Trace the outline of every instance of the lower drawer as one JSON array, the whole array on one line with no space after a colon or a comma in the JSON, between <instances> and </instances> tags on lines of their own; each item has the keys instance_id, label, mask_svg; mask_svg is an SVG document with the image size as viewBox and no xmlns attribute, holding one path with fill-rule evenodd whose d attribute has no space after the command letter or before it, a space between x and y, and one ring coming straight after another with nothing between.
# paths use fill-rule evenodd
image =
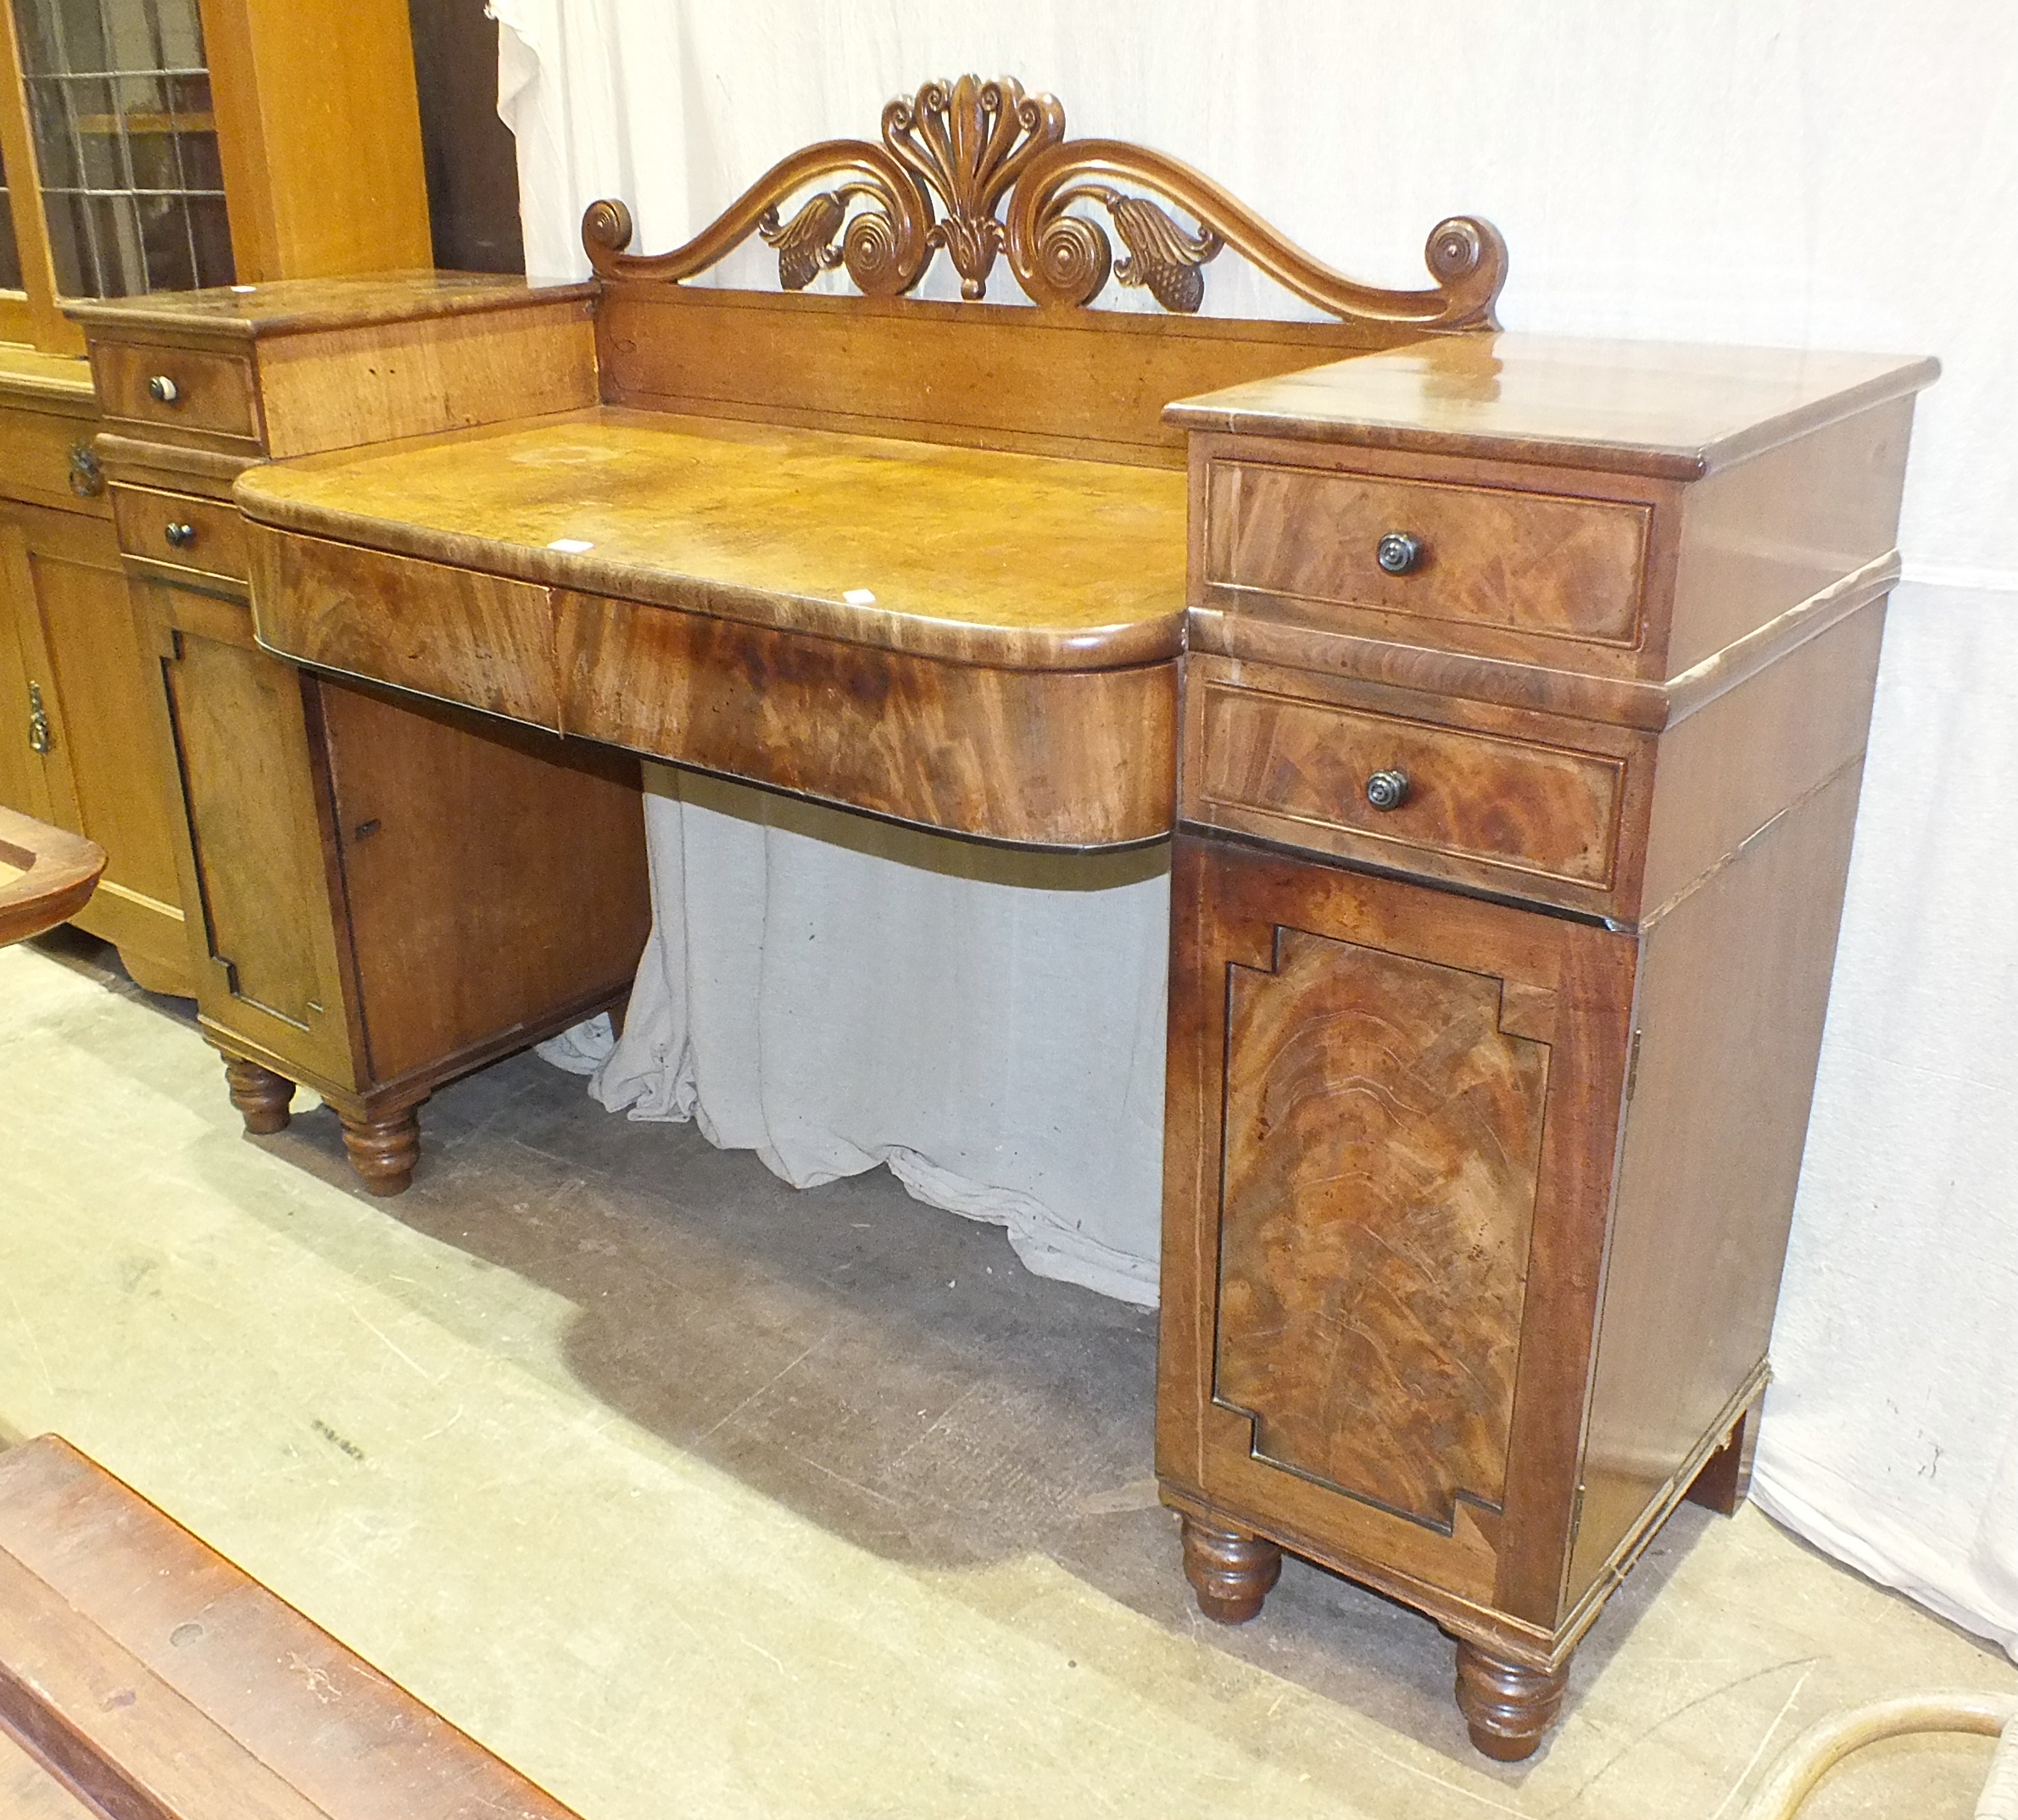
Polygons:
<instances>
[{"instance_id":1,"label":"lower drawer","mask_svg":"<svg viewBox=\"0 0 2018 1820\"><path fill-rule=\"evenodd\" d=\"M243 584L249 574L245 524L231 503L115 483L112 489L115 521L121 552L169 571L185 571L192 576Z\"/></svg>"},{"instance_id":2,"label":"lower drawer","mask_svg":"<svg viewBox=\"0 0 2018 1820\"><path fill-rule=\"evenodd\" d=\"M1642 737L1625 731L1205 656L1191 658L1187 679L1181 812L1184 821L1385 867L1603 914L1615 912L1637 870Z\"/></svg>"}]
</instances>

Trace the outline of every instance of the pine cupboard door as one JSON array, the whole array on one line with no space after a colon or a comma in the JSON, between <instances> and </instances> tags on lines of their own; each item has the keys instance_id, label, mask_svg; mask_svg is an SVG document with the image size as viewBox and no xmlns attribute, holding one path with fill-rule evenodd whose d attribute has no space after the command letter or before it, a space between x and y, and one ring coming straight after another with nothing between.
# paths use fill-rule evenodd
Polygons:
<instances>
[{"instance_id":1,"label":"pine cupboard door","mask_svg":"<svg viewBox=\"0 0 2018 1820\"><path fill-rule=\"evenodd\" d=\"M105 849L109 865L92 901L72 921L117 945L131 973L149 989L185 994L192 991L173 837L173 800L165 755L157 744L148 697L148 673L114 533L103 518L18 504L0 516L0 584L11 626L0 647L13 671L0 691L10 712L9 743L20 743L0 772L15 806L86 835Z\"/></svg>"},{"instance_id":2,"label":"pine cupboard door","mask_svg":"<svg viewBox=\"0 0 2018 1820\"><path fill-rule=\"evenodd\" d=\"M1628 1045L1636 942L1598 925L1184 835L1174 851L1171 1030L1157 1468L1170 1490L1367 1580L1553 1628L1575 1517L1576 1462Z\"/></svg>"}]
</instances>

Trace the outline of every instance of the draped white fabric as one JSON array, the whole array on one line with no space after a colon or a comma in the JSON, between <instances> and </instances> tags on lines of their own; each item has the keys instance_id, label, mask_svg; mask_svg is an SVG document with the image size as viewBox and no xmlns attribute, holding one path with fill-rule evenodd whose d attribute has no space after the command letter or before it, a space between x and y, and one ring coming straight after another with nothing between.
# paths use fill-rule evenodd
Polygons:
<instances>
[{"instance_id":1,"label":"draped white fabric","mask_svg":"<svg viewBox=\"0 0 2018 1820\"><path fill-rule=\"evenodd\" d=\"M1459 209L1492 218L1513 248L1508 327L1580 334L1938 353L1947 376L1922 402L1902 537L1910 581L1894 600L1831 1011L1780 1318L1756 1492L1766 1507L1843 1558L2018 1652L2018 1053L2017 840L2018 285L2018 9L1949 0L1707 0L1686 8L1620 8L1597 0L1408 5L1366 0L951 0L925 8L882 0L502 0L501 110L518 134L529 265L559 276L583 270L576 224L597 195L629 200L644 251L677 244L784 153L826 136L872 136L881 101L934 75L1012 73L1064 98L1071 129L1166 147L1207 170L1322 256L1374 282L1416 285L1429 225ZM658 922L626 1041L594 1084L606 1102L650 1117L685 1116L802 1182L886 1159L924 1197L1006 1222L1032 1266L1140 1297L1152 1283L1163 947L1162 879L1012 862L688 779L650 808ZM1207 310L1306 314L1228 258L1209 269ZM720 281L771 286L775 271L760 248L729 262Z\"/></svg>"}]
</instances>

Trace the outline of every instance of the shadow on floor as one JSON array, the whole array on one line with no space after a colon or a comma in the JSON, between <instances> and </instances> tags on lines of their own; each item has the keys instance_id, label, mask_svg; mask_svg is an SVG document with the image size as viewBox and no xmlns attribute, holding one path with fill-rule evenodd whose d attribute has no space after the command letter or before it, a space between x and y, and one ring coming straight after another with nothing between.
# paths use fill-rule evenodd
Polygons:
<instances>
[{"instance_id":1,"label":"shadow on floor","mask_svg":"<svg viewBox=\"0 0 2018 1820\"><path fill-rule=\"evenodd\" d=\"M957 1571L1036 1554L1160 1626L1263 1668L1477 1767L1451 1700L1452 1647L1426 1619L1325 1571L1291 1560L1261 1620L1229 1630L1199 1617L1179 1566L1175 1518L1157 1506L1151 1461L1156 1316L1023 1270L1001 1232L913 1202L884 1170L801 1194L777 1181L750 1153L716 1151L691 1127L639 1124L603 1112L570 1077L525 1054L450 1085L423 1109L424 1162L409 1194L371 1205L387 1217L540 1285L580 1311L566 1338L566 1364L589 1393L627 1418L853 1544L911 1566ZM1686 1506L1674 1517L1578 1653L1571 1708L1714 1517ZM260 1145L359 1197L332 1113L317 1108ZM175 1016L184 1001L149 998L125 978L110 951L65 931L43 951ZM1495 1770L1516 1784L1525 1767Z\"/></svg>"}]
</instances>

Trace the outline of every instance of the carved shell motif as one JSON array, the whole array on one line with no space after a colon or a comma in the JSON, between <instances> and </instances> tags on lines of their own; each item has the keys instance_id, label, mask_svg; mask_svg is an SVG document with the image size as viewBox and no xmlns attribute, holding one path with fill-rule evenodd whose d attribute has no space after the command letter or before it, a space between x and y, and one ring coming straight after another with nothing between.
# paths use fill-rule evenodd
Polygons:
<instances>
[{"instance_id":1,"label":"carved shell motif","mask_svg":"<svg viewBox=\"0 0 2018 1820\"><path fill-rule=\"evenodd\" d=\"M982 299L997 259L1006 257L1023 290L1039 305L1072 308L1090 304L1112 276L1124 286L1145 287L1169 311L1195 313L1203 302L1204 266L1229 246L1295 295L1337 316L1444 331L1496 326L1491 309L1506 276L1506 248L1495 229L1473 217L1452 217L1433 230L1425 254L1435 288L1393 292L1358 284L1296 248L1227 192L1180 161L1124 142L1066 139L1064 109L1053 96L1028 96L1017 81L968 76L929 82L884 107L880 142L839 139L810 147L781 161L701 234L666 254L630 256L631 218L621 202L596 203L583 220L583 242L598 275L679 281L711 268L754 232L777 252L781 285L794 292L842 265L863 292L889 297L910 292L943 248L968 299ZM1197 223L1189 231L1160 203L1117 186L1148 189ZM1107 231L1088 210L1102 210L1127 251L1118 261Z\"/></svg>"}]
</instances>

